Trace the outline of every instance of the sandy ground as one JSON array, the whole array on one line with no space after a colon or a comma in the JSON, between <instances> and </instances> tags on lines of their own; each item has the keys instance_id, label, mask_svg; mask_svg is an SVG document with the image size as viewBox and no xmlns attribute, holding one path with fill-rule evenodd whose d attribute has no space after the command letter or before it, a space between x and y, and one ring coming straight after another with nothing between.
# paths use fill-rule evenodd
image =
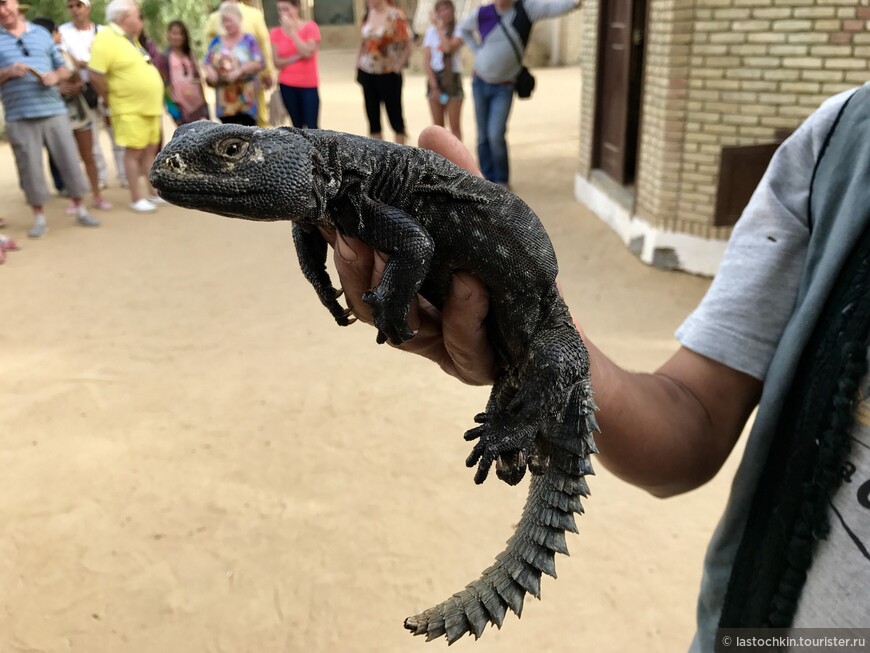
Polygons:
<instances>
[{"instance_id":1,"label":"sandy ground","mask_svg":"<svg viewBox=\"0 0 870 653\"><path fill-rule=\"evenodd\" d=\"M397 652L441 649L406 634L402 618L448 597L490 564L518 518L526 490L492 482L476 488L463 462L469 448L461 436L485 402L487 390L462 386L423 361L374 344L375 332L360 324L341 331L321 307L297 269L287 223L253 224L168 207L149 217L128 212L125 192L114 186L107 195L117 206L97 231L73 226L58 198L49 207L50 233L38 243L25 240L30 215L19 192L8 145L2 145L0 187L9 234L24 245L0 270L0 652ZM568 538L573 557L559 559L559 581L544 580L542 602L529 599L521 622L510 616L501 631L489 630L481 640L462 639L457 651L680 651L689 643L703 549L723 505L734 458L716 480L699 491L668 501L654 500L599 469L578 535ZM593 339L620 362L637 370L653 370L675 347L672 331L703 294L708 280L644 267L601 223L572 200L572 182L578 145L579 69L540 69L534 101L515 103L510 135L515 189L543 218L558 252L565 295ZM323 55L322 126L364 133L362 103L348 52ZM429 122L420 76L407 79L405 103L412 135ZM474 143L471 99L463 111L467 143Z\"/></svg>"}]
</instances>

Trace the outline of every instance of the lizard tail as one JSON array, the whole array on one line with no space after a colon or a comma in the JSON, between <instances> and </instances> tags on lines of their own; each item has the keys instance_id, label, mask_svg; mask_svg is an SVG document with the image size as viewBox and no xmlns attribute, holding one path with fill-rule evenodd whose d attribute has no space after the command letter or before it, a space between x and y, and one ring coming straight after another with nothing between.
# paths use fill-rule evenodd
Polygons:
<instances>
[{"instance_id":1,"label":"lizard tail","mask_svg":"<svg viewBox=\"0 0 870 653\"><path fill-rule=\"evenodd\" d=\"M415 635L426 635L427 642L445 635L450 645L470 631L478 639L487 625L492 622L500 629L508 608L521 617L526 592L540 600L540 584L542 572L555 578L555 553L568 554L564 532L578 532L573 513L583 514L580 497L587 497L590 493L584 476L593 472L589 456L597 451L591 434L599 429L592 411L595 407L588 390L588 383L575 388L576 401L571 401L576 411L567 411L575 417L554 425L544 442L549 451L549 463L544 473L532 477L527 500L515 532L508 540L506 548L480 577L440 604L404 621L404 626Z\"/></svg>"}]
</instances>

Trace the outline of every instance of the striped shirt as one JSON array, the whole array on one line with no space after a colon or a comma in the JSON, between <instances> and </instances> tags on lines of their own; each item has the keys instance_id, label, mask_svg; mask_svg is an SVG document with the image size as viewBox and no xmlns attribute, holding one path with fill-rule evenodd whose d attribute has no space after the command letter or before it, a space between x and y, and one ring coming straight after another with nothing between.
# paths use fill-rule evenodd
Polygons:
<instances>
[{"instance_id":1,"label":"striped shirt","mask_svg":"<svg viewBox=\"0 0 870 653\"><path fill-rule=\"evenodd\" d=\"M7 121L40 118L66 114L67 110L56 85L51 87L45 87L34 74L28 74L23 77L8 80L0 86L0 96ZM25 30L19 38L0 27L0 68L5 68L19 62L25 64L39 72L44 73L56 70L64 65L64 61L51 36L45 29L27 22Z\"/></svg>"}]
</instances>

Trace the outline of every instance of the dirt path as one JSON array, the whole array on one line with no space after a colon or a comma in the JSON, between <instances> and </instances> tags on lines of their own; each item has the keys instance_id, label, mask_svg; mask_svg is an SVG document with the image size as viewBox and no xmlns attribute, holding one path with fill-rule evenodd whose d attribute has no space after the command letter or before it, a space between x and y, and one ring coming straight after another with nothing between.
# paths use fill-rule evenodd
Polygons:
<instances>
[{"instance_id":1,"label":"dirt path","mask_svg":"<svg viewBox=\"0 0 870 653\"><path fill-rule=\"evenodd\" d=\"M287 224L260 225L167 208L152 216L137 216L120 207L105 217L103 228L92 232L71 225L59 199L50 206L48 236L40 242L25 242L29 217L14 176L8 144L0 148L2 211L23 246L0 270L0 651L7 652L386 652L436 650L402 631L402 618L447 597L489 565L518 517L525 490L491 482L477 489L463 463L468 446L460 437L485 402L486 389L463 387L424 362L374 344L374 332L362 326L338 330L297 271ZM714 483L692 495L661 503L599 471L578 536L568 539L574 557L559 560L559 581L545 580L542 602L529 600L521 623L510 617L502 631L458 643L457 651L671 652L685 649L690 637L702 550L724 502L732 464ZM571 69L540 70L535 100L515 104L510 133L515 189L538 211L555 241L568 302L600 346L631 368L651 370L675 348L672 332L707 287L704 279L646 268L571 198L578 134L579 71ZM323 54L322 126L364 133L362 102L348 52ZM429 122L420 77L409 77L404 98L413 135ZM465 106L466 143L474 143L471 98ZM119 207L127 206L125 192L115 187L107 195Z\"/></svg>"}]
</instances>

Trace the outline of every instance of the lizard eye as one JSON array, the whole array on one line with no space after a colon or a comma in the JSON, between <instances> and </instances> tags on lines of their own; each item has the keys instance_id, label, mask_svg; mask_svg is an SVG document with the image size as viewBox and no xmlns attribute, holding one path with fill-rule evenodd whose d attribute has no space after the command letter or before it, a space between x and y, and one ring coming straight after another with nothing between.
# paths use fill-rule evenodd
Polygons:
<instances>
[{"instance_id":1,"label":"lizard eye","mask_svg":"<svg viewBox=\"0 0 870 653\"><path fill-rule=\"evenodd\" d=\"M248 144L246 141L236 138L232 138L219 143L216 148L219 154L232 159L237 159L244 155L248 148Z\"/></svg>"}]
</instances>

